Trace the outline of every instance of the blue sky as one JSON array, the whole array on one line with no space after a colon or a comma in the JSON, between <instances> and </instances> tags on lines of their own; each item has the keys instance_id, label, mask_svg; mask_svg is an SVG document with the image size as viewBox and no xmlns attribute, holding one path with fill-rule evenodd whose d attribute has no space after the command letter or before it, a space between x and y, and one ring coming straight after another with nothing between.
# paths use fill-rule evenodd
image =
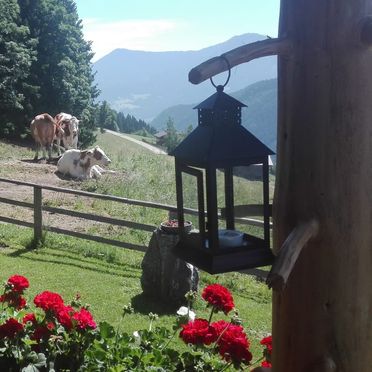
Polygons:
<instances>
[{"instance_id":1,"label":"blue sky","mask_svg":"<svg viewBox=\"0 0 372 372\"><path fill-rule=\"evenodd\" d=\"M83 20L85 38L93 42L92 49L96 54L94 60L100 59L104 55L117 48L152 51L189 50L198 50L225 41L234 36L246 33L259 33L273 37L277 36L280 0L232 0L228 1L206 0L172 0L75 0L77 5L79 17Z\"/></svg>"}]
</instances>

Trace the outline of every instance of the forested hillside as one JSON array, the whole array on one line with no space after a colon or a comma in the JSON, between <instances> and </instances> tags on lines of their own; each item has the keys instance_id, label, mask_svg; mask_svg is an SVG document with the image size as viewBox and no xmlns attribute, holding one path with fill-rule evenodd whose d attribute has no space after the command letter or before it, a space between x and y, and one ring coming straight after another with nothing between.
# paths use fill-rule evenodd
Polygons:
<instances>
[{"instance_id":1,"label":"forested hillside","mask_svg":"<svg viewBox=\"0 0 372 372\"><path fill-rule=\"evenodd\" d=\"M94 78L91 67L91 59L93 55L90 44L83 39L82 26L77 13L75 3L71 0L0 0L0 104L2 109L0 115L0 133L1 137L18 138L26 135L30 120L38 113L47 112L54 115L62 111L72 113L80 118L84 124L81 128L80 140L84 143L93 141L92 131L95 127L93 100L98 96L98 90L94 83Z\"/></svg>"}]
</instances>

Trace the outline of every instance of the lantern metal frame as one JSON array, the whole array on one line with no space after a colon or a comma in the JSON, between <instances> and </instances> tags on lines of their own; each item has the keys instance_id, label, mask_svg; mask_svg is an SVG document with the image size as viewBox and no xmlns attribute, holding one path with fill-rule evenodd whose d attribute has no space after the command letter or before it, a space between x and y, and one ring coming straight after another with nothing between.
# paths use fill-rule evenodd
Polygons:
<instances>
[{"instance_id":1,"label":"lantern metal frame","mask_svg":"<svg viewBox=\"0 0 372 372\"><path fill-rule=\"evenodd\" d=\"M274 153L241 125L241 108L246 106L223 92L223 86L218 86L216 93L196 107L198 111L198 126L176 148L171 154L175 156L176 190L179 231L180 239L174 249L174 255L212 274L217 273L240 270L272 264L274 257L270 248L270 222L271 210L269 202L269 168L268 157ZM217 198L217 170L223 169L224 175L224 189L225 207L222 212L228 230L235 230L235 216L237 207L243 210L243 206L234 206L234 183L233 168L239 166L247 166L257 164L262 165L263 199L262 211L264 228L263 239L249 234L243 234L243 242L240 246L226 247L220 244L219 233L219 218ZM184 225L185 221L185 213L183 193L183 173L196 177L199 225L199 231L186 232Z\"/></svg>"}]
</instances>

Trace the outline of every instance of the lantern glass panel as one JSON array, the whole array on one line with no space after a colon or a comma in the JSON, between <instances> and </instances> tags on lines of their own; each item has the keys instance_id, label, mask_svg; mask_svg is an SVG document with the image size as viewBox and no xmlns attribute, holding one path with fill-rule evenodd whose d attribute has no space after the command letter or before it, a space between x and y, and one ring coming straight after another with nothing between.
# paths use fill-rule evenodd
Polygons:
<instances>
[{"instance_id":1,"label":"lantern glass panel","mask_svg":"<svg viewBox=\"0 0 372 372\"><path fill-rule=\"evenodd\" d=\"M263 198L263 188L262 165L258 164L254 164L247 166L234 167L234 191L235 209L234 207L236 221L235 228L237 230L242 231L247 234L263 239L264 237L264 232L263 228L242 223L239 223L239 219L246 218L250 218L262 220L263 218L263 207L264 203Z\"/></svg>"},{"instance_id":2,"label":"lantern glass panel","mask_svg":"<svg viewBox=\"0 0 372 372\"><path fill-rule=\"evenodd\" d=\"M182 176L183 182L183 195L184 207L187 208L197 209L198 207L197 190L197 178L193 175L183 172Z\"/></svg>"}]
</instances>

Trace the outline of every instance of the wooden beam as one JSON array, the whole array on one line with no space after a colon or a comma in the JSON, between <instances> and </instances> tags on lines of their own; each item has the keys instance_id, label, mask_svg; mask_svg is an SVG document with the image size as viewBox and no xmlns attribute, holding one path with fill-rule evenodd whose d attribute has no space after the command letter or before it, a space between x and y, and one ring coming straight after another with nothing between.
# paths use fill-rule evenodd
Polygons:
<instances>
[{"instance_id":1,"label":"wooden beam","mask_svg":"<svg viewBox=\"0 0 372 372\"><path fill-rule=\"evenodd\" d=\"M248 44L242 46L231 50L219 56L210 59L193 68L189 73L189 81L194 84L198 84L218 74L228 70L233 67L250 61L259 58L272 55L280 55L289 54L292 48L292 42L287 38L274 38L272 39L267 39Z\"/></svg>"},{"instance_id":2,"label":"wooden beam","mask_svg":"<svg viewBox=\"0 0 372 372\"><path fill-rule=\"evenodd\" d=\"M319 229L319 225L317 221L313 219L305 223L299 224L289 235L281 247L266 281L267 285L277 291L282 291L286 284L289 276L295 264L300 253L309 240L317 235Z\"/></svg>"}]
</instances>

